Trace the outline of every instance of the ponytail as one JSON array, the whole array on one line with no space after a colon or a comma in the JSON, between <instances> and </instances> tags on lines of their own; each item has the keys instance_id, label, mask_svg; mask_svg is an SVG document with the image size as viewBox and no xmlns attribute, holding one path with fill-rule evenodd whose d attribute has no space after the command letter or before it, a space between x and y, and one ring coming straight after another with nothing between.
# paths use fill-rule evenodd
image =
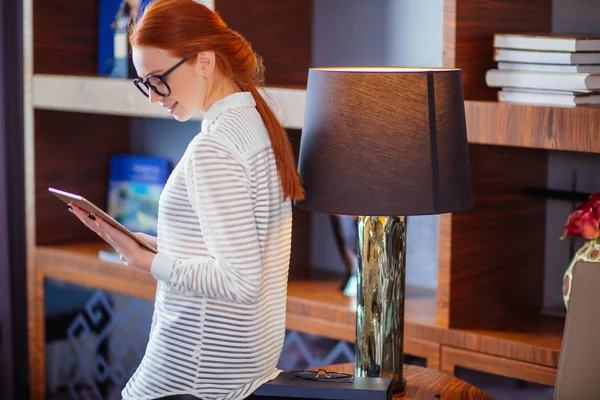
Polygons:
<instances>
[{"instance_id":1,"label":"ponytail","mask_svg":"<svg viewBox=\"0 0 600 400\"><path fill-rule=\"evenodd\" d=\"M231 77L242 90L250 92L254 99L258 110L269 133L272 148L275 158L280 180L284 194L284 199L304 200L304 192L301 179L297 169L291 144L287 132L280 122L275 114L258 90L264 83L264 69L262 58L255 53L248 42L236 32L229 30L231 37L230 43L235 50L228 59L223 53L216 57L217 65L226 75Z\"/></svg>"},{"instance_id":2,"label":"ponytail","mask_svg":"<svg viewBox=\"0 0 600 400\"><path fill-rule=\"evenodd\" d=\"M274 113L267 103L258 91L256 87L251 86L247 88L252 95L256 103L256 106L264 122L269 133L272 149L275 157L279 175L284 194L284 199L290 198L293 200L304 200L304 191L302 187L302 182L298 172L293 154L293 150L286 131L282 126Z\"/></svg>"}]
</instances>

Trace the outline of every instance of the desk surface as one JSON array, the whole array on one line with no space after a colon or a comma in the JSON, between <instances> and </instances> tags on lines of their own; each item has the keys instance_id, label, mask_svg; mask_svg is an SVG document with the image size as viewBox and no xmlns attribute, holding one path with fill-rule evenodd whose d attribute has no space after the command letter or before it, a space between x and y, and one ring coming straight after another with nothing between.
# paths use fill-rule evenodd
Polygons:
<instances>
[{"instance_id":1,"label":"desk surface","mask_svg":"<svg viewBox=\"0 0 600 400\"><path fill-rule=\"evenodd\" d=\"M454 376L447 373L412 365L404 364L404 377L407 381L405 393L399 393L393 396L394 400L440 399L441 400L492 400L492 398L484 392L476 387ZM354 374L354 363L327 366L322 368L328 371L342 372L352 374Z\"/></svg>"}]
</instances>

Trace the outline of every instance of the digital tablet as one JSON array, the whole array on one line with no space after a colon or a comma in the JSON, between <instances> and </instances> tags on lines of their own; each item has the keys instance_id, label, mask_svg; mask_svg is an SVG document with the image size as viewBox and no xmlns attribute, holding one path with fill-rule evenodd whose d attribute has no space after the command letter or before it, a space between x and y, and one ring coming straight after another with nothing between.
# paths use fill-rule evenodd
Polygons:
<instances>
[{"instance_id":1,"label":"digital tablet","mask_svg":"<svg viewBox=\"0 0 600 400\"><path fill-rule=\"evenodd\" d=\"M53 188L49 188L48 190L68 205L71 202L89 213L94 213L111 225L129 236L146 249L155 253L159 252L154 247L135 235L112 217L88 200L79 195L60 190Z\"/></svg>"}]
</instances>

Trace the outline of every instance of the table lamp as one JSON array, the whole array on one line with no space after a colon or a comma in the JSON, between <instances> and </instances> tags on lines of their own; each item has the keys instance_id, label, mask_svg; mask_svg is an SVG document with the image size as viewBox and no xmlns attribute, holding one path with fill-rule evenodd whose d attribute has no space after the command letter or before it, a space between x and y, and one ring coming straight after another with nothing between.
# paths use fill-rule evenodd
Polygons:
<instances>
[{"instance_id":1,"label":"table lamp","mask_svg":"<svg viewBox=\"0 0 600 400\"><path fill-rule=\"evenodd\" d=\"M402 374L405 278L406 216L454 212L469 209L472 205L471 186L461 70L434 68L310 68L298 165L306 193L305 200L294 202L299 208L327 213L358 216L358 246L355 376L392 378L395 392L404 390L405 381Z\"/></svg>"}]
</instances>

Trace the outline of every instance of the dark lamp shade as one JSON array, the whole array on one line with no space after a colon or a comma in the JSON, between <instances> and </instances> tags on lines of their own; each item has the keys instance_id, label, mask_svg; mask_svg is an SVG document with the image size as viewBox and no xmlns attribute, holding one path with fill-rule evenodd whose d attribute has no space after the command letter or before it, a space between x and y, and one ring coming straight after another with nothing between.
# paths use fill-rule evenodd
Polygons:
<instances>
[{"instance_id":1,"label":"dark lamp shade","mask_svg":"<svg viewBox=\"0 0 600 400\"><path fill-rule=\"evenodd\" d=\"M306 198L295 203L299 208L336 214L371 216L396 216L436 214L466 210L472 206L472 200L461 69L373 68L314 68L309 70L305 110L298 164L299 171L304 183Z\"/></svg>"}]
</instances>

